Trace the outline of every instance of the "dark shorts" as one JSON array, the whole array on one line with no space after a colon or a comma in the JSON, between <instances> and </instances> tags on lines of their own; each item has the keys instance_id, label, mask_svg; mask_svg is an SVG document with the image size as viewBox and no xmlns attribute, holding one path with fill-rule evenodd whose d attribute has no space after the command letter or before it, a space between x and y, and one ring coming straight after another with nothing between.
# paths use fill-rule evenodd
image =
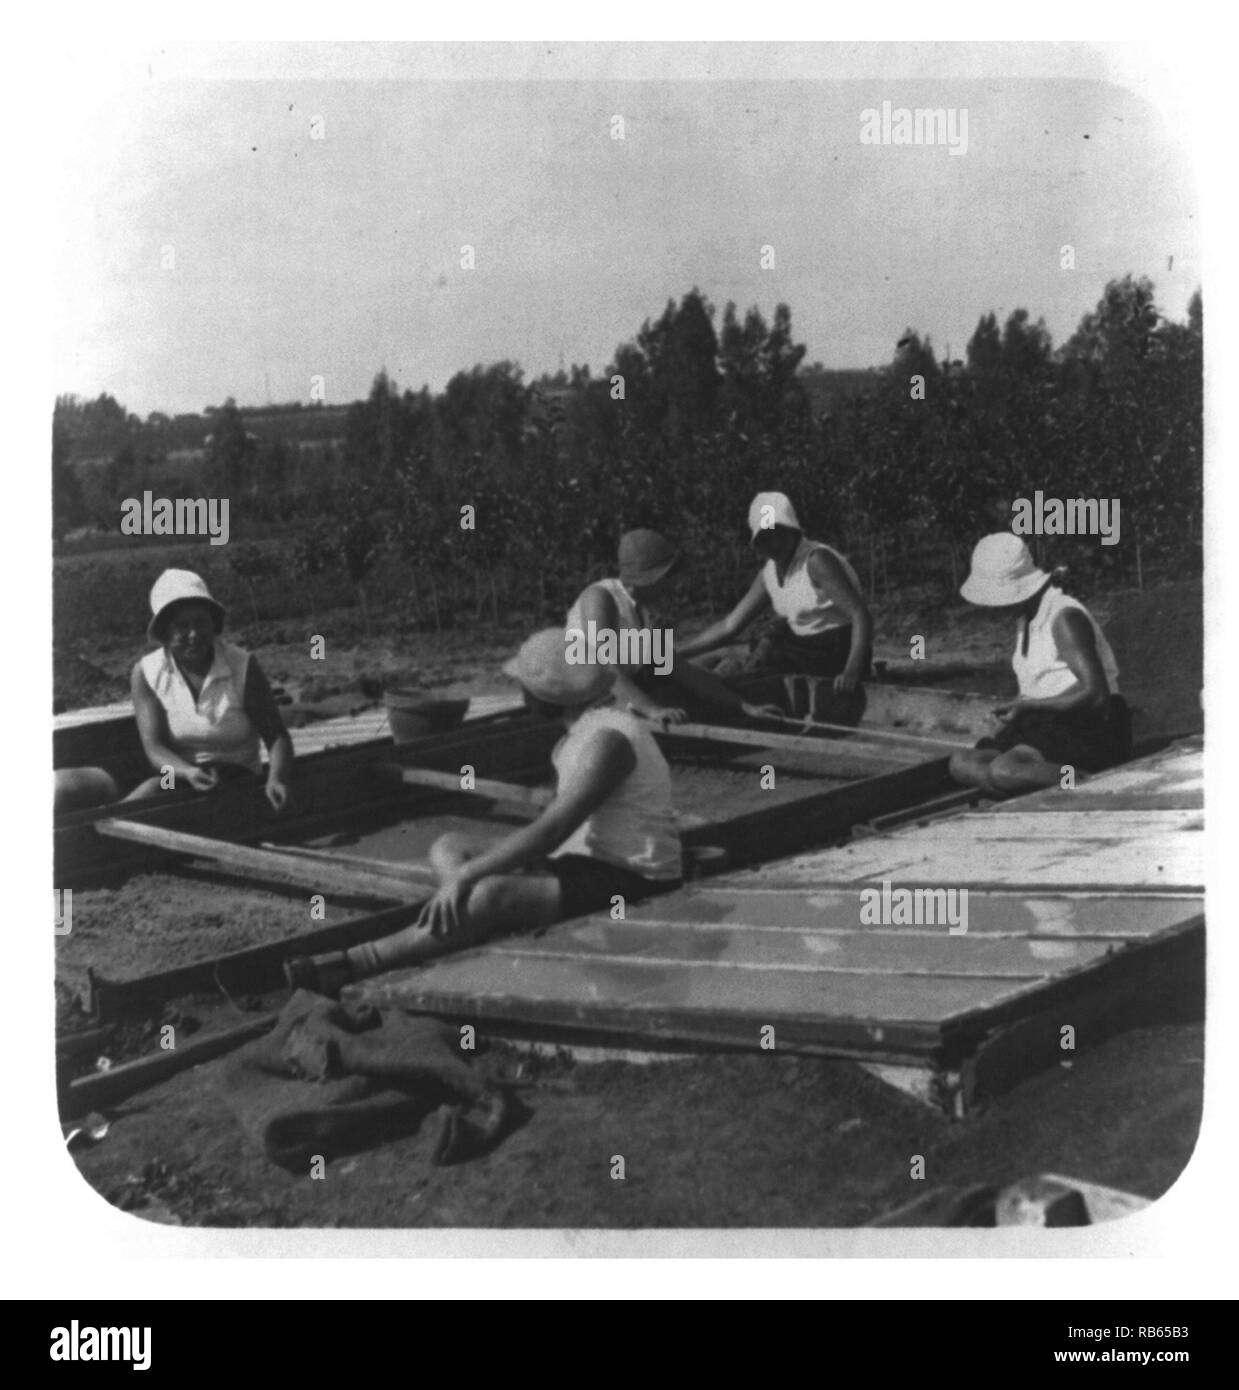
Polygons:
<instances>
[{"instance_id":1,"label":"dark shorts","mask_svg":"<svg viewBox=\"0 0 1239 1390\"><path fill-rule=\"evenodd\" d=\"M160 771L151 767L144 759L131 761L112 771L122 796L126 796L147 780L160 777ZM219 762L211 765L218 774L217 789L226 785L251 782L257 785L263 777L238 764ZM172 791L189 789L182 779L174 779Z\"/></svg>"},{"instance_id":2,"label":"dark shorts","mask_svg":"<svg viewBox=\"0 0 1239 1390\"><path fill-rule=\"evenodd\" d=\"M739 659L730 658L728 674L804 674L831 678L843 671L850 656L853 630L850 624L807 637L795 635L785 620L769 615L755 629L747 654ZM869 663L867 658L860 675L863 680L867 675Z\"/></svg>"},{"instance_id":3,"label":"dark shorts","mask_svg":"<svg viewBox=\"0 0 1239 1390\"><path fill-rule=\"evenodd\" d=\"M612 897L619 895L628 903L681 886L683 880L652 880L625 869L588 856L568 854L555 857L547 861L544 869L558 880L561 898L561 911L565 918L578 917L612 905Z\"/></svg>"},{"instance_id":4,"label":"dark shorts","mask_svg":"<svg viewBox=\"0 0 1239 1390\"><path fill-rule=\"evenodd\" d=\"M1094 772L1113 766L1130 758L1132 750L1131 712L1123 698L1117 695L1110 697L1105 705L1079 714L1029 711L1017 716L994 737L981 739L975 747L1005 752L1018 745L1032 746L1049 762Z\"/></svg>"}]
</instances>

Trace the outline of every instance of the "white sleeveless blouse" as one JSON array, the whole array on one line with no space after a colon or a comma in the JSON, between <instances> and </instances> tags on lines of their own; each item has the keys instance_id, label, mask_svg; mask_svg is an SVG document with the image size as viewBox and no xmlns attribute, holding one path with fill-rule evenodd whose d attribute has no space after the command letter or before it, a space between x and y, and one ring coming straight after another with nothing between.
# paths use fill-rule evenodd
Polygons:
<instances>
[{"instance_id":1,"label":"white sleeveless blouse","mask_svg":"<svg viewBox=\"0 0 1239 1390\"><path fill-rule=\"evenodd\" d=\"M1092 626L1097 649L1111 695L1118 694L1118 666L1114 654L1098 623L1080 602L1051 585L1043 596L1037 612L1029 626L1028 654L1024 655L1022 649L1022 622L1017 624L1017 636L1013 664L1021 696L1037 699L1051 698L1065 692L1077 683L1077 679L1060 653L1053 635L1053 623L1060 613L1072 609L1082 612Z\"/></svg>"},{"instance_id":2,"label":"white sleeveless blouse","mask_svg":"<svg viewBox=\"0 0 1239 1390\"><path fill-rule=\"evenodd\" d=\"M800 636L810 636L850 624L851 618L817 590L808 572L808 560L815 550L826 551L835 558L858 590L861 586L852 565L831 546L802 537L782 582L778 581L776 563L769 559L762 571L763 581L776 614L787 622L793 634Z\"/></svg>"},{"instance_id":3,"label":"white sleeveless blouse","mask_svg":"<svg viewBox=\"0 0 1239 1390\"><path fill-rule=\"evenodd\" d=\"M216 637L214 659L197 700L172 656L162 646L143 657L140 666L148 684L164 709L172 746L188 760L200 764L215 762L237 764L257 773L262 769L260 736L244 707L245 684L251 654Z\"/></svg>"},{"instance_id":4,"label":"white sleeveless blouse","mask_svg":"<svg viewBox=\"0 0 1239 1390\"><path fill-rule=\"evenodd\" d=\"M647 725L631 713L611 707L593 707L579 717L552 751L552 759L560 786L573 773L589 735L600 729L614 729L628 739L636 755L636 767L598 808L550 855L579 854L617 865L651 880L673 881L683 876L681 842L674 818L670 769Z\"/></svg>"},{"instance_id":5,"label":"white sleeveless blouse","mask_svg":"<svg viewBox=\"0 0 1239 1390\"><path fill-rule=\"evenodd\" d=\"M648 618L644 610L619 578L607 578L595 582L582 591L569 609L565 623L565 630L586 630L581 615L582 601L591 588L601 588L611 596L616 606L619 628L640 629L648 626ZM642 669L639 665L617 665L615 669L632 676Z\"/></svg>"}]
</instances>

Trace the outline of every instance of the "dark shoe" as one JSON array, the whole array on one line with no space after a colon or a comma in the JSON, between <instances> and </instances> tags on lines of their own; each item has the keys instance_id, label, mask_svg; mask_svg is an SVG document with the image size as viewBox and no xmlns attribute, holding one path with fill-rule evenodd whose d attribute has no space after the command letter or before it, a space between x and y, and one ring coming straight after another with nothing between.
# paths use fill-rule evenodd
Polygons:
<instances>
[{"instance_id":1,"label":"dark shoe","mask_svg":"<svg viewBox=\"0 0 1239 1390\"><path fill-rule=\"evenodd\" d=\"M354 981L354 972L343 951L314 957L292 957L284 963L284 975L292 990L304 989L330 998L336 998L344 986Z\"/></svg>"}]
</instances>

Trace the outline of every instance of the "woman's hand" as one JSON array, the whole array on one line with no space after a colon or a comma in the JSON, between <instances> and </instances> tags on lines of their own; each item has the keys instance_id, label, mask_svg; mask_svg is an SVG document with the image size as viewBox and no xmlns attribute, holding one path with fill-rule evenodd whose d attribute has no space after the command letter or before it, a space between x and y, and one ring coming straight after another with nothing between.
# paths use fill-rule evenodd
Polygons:
<instances>
[{"instance_id":1,"label":"woman's hand","mask_svg":"<svg viewBox=\"0 0 1239 1390\"><path fill-rule=\"evenodd\" d=\"M287 805L289 794L287 785L281 779L269 775L265 788L265 795L272 808L278 813L283 811Z\"/></svg>"},{"instance_id":2,"label":"woman's hand","mask_svg":"<svg viewBox=\"0 0 1239 1390\"><path fill-rule=\"evenodd\" d=\"M639 707L632 703L629 707L632 712L651 722L660 724L664 728L671 725L687 722L687 712L683 708L673 707L665 707L653 704Z\"/></svg>"},{"instance_id":3,"label":"woman's hand","mask_svg":"<svg viewBox=\"0 0 1239 1390\"><path fill-rule=\"evenodd\" d=\"M995 707L992 712L995 719L1001 724L1008 724L1025 711L1027 707L1023 699L1018 697L1006 705Z\"/></svg>"},{"instance_id":4,"label":"woman's hand","mask_svg":"<svg viewBox=\"0 0 1239 1390\"><path fill-rule=\"evenodd\" d=\"M213 790L218 784L218 773L215 768L208 766L191 766L183 775L185 780L193 790L204 793Z\"/></svg>"},{"instance_id":5,"label":"woman's hand","mask_svg":"<svg viewBox=\"0 0 1239 1390\"><path fill-rule=\"evenodd\" d=\"M430 928L432 935L444 937L460 931L467 923L467 903L472 886L472 882L458 875L445 880L436 892L423 906L417 920L417 927Z\"/></svg>"},{"instance_id":6,"label":"woman's hand","mask_svg":"<svg viewBox=\"0 0 1239 1390\"><path fill-rule=\"evenodd\" d=\"M860 678L858 670L849 664L845 669L834 677L833 689L836 694L849 695L855 692L860 682Z\"/></svg>"},{"instance_id":7,"label":"woman's hand","mask_svg":"<svg viewBox=\"0 0 1239 1390\"><path fill-rule=\"evenodd\" d=\"M771 719L783 720L787 718L785 711L775 704L755 704L747 702L741 702L741 711L747 717L754 720Z\"/></svg>"}]
</instances>

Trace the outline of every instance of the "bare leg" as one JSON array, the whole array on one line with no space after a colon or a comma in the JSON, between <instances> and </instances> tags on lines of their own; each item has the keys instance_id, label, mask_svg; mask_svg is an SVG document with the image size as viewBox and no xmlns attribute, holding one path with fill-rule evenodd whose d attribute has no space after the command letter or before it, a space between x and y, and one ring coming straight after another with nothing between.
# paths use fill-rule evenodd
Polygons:
<instances>
[{"instance_id":1,"label":"bare leg","mask_svg":"<svg viewBox=\"0 0 1239 1390\"><path fill-rule=\"evenodd\" d=\"M1048 762L1039 751L1027 745L1017 745L997 758L990 764L989 775L994 788L1000 795L1009 795L1058 785L1061 774L1061 764Z\"/></svg>"},{"instance_id":2,"label":"bare leg","mask_svg":"<svg viewBox=\"0 0 1239 1390\"><path fill-rule=\"evenodd\" d=\"M995 797L1004 797L1031 790L1057 785L1061 774L1060 765L1049 762L1034 748L1028 745L1018 745L1002 753L995 750L971 750L953 755L949 765L952 778L963 785L974 786Z\"/></svg>"},{"instance_id":3,"label":"bare leg","mask_svg":"<svg viewBox=\"0 0 1239 1390\"><path fill-rule=\"evenodd\" d=\"M988 792L994 792L990 779L989 770L991 765L1000 755L996 749L971 749L953 755L950 760L949 771L952 778L962 785L975 787Z\"/></svg>"},{"instance_id":4,"label":"bare leg","mask_svg":"<svg viewBox=\"0 0 1239 1390\"><path fill-rule=\"evenodd\" d=\"M414 924L385 938L350 949L346 955L354 979L414 964L473 945L510 931L534 929L554 923L561 916L560 882L550 874L493 875L480 880L470 892L465 918L459 930L446 937L433 935L429 928Z\"/></svg>"},{"instance_id":5,"label":"bare leg","mask_svg":"<svg viewBox=\"0 0 1239 1390\"><path fill-rule=\"evenodd\" d=\"M493 838L450 831L435 840L428 851L428 858L441 882L453 874L471 859L484 852L494 843Z\"/></svg>"},{"instance_id":6,"label":"bare leg","mask_svg":"<svg viewBox=\"0 0 1239 1390\"><path fill-rule=\"evenodd\" d=\"M738 712L742 705L742 697L715 674L694 661L685 661L678 664L668 679L669 683L706 705ZM670 694L665 703L675 703Z\"/></svg>"},{"instance_id":7,"label":"bare leg","mask_svg":"<svg viewBox=\"0 0 1239 1390\"><path fill-rule=\"evenodd\" d=\"M147 799L166 789L162 787L160 776L155 775L143 781L122 799L125 802Z\"/></svg>"},{"instance_id":8,"label":"bare leg","mask_svg":"<svg viewBox=\"0 0 1239 1390\"><path fill-rule=\"evenodd\" d=\"M102 768L87 767L83 768L60 769L55 772L54 799L54 812L61 812L89 808L113 803L120 799L120 789L113 777Z\"/></svg>"}]
</instances>

